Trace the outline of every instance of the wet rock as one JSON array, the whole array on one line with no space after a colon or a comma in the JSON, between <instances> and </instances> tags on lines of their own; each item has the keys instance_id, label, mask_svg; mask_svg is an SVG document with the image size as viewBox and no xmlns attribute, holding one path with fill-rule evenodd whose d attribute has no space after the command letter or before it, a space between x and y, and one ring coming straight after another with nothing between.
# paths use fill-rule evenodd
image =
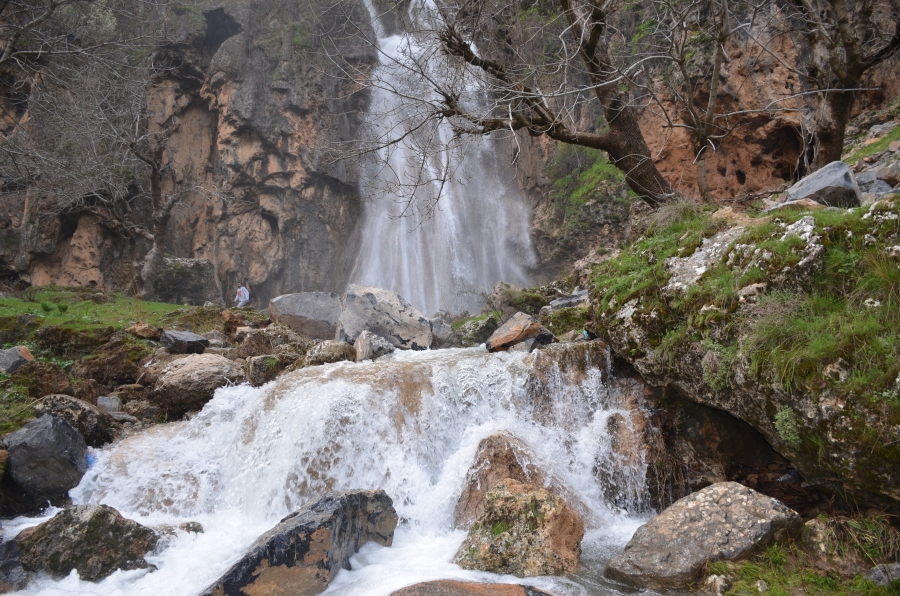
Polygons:
<instances>
[{"instance_id":1,"label":"wet rock","mask_svg":"<svg viewBox=\"0 0 900 596\"><path fill-rule=\"evenodd\" d=\"M57 394L45 396L34 408L35 412L40 416L46 414L53 414L60 417L81 433L88 446L99 447L112 441L114 437L115 422L108 414L97 407L73 397L66 395Z\"/></svg>"},{"instance_id":2,"label":"wet rock","mask_svg":"<svg viewBox=\"0 0 900 596\"><path fill-rule=\"evenodd\" d=\"M330 340L316 344L307 354L304 363L305 366L316 366L331 363L345 361L355 361L357 358L357 353L354 347L342 341Z\"/></svg>"},{"instance_id":3,"label":"wet rock","mask_svg":"<svg viewBox=\"0 0 900 596\"><path fill-rule=\"evenodd\" d=\"M177 415L191 410L198 410L213 397L215 390L220 387L243 380L243 371L238 364L219 355L211 354L193 354L170 363L158 380L153 392L154 400L170 412ZM126 412L131 413L126 406Z\"/></svg>"},{"instance_id":4,"label":"wet rock","mask_svg":"<svg viewBox=\"0 0 900 596\"><path fill-rule=\"evenodd\" d=\"M605 575L609 578L649 589L678 589L695 581L707 563L722 560L738 560L750 556L777 540L798 534L803 523L798 515L780 502L734 482L724 482L713 485L680 500L639 528L623 552L613 558L606 568Z\"/></svg>"},{"instance_id":5,"label":"wet rock","mask_svg":"<svg viewBox=\"0 0 900 596\"><path fill-rule=\"evenodd\" d=\"M835 161L805 177L788 189L785 202L792 202L809 197L819 203L829 206L848 208L858 206L860 198L860 190L849 167L843 161Z\"/></svg>"},{"instance_id":6,"label":"wet rock","mask_svg":"<svg viewBox=\"0 0 900 596\"><path fill-rule=\"evenodd\" d=\"M525 444L511 436L499 434L487 437L480 442L473 462L468 471L464 489L457 502L454 519L457 528L468 529L484 512L486 493L506 478L511 478L520 482L539 486L544 483L543 474L531 462L531 456Z\"/></svg>"},{"instance_id":7,"label":"wet rock","mask_svg":"<svg viewBox=\"0 0 900 596\"><path fill-rule=\"evenodd\" d=\"M66 500L68 491L78 484L87 469L87 446L81 434L65 420L51 414L46 414L3 438L9 453L6 472L28 499L22 505L22 510L38 510L49 502L59 504Z\"/></svg>"},{"instance_id":8,"label":"wet rock","mask_svg":"<svg viewBox=\"0 0 900 596\"><path fill-rule=\"evenodd\" d=\"M553 596L548 593L527 585L505 584L495 584L468 582L453 580L436 580L412 585L393 592L390 596Z\"/></svg>"},{"instance_id":9,"label":"wet rock","mask_svg":"<svg viewBox=\"0 0 900 596\"><path fill-rule=\"evenodd\" d=\"M462 340L463 345L473 346L485 343L497 329L499 325L498 319L490 315L479 320L470 321L459 327L458 334Z\"/></svg>"},{"instance_id":10,"label":"wet rock","mask_svg":"<svg viewBox=\"0 0 900 596\"><path fill-rule=\"evenodd\" d=\"M548 306L553 310L558 310L558 309L582 306L588 301L588 289L581 290L577 288L572 294L558 298L550 302Z\"/></svg>"},{"instance_id":11,"label":"wet rock","mask_svg":"<svg viewBox=\"0 0 900 596\"><path fill-rule=\"evenodd\" d=\"M887 587L893 582L900 580L900 563L891 563L878 565L874 567L865 574L866 579L873 582L877 587Z\"/></svg>"},{"instance_id":12,"label":"wet rock","mask_svg":"<svg viewBox=\"0 0 900 596\"><path fill-rule=\"evenodd\" d=\"M539 321L531 316L519 311L492 334L484 344L489 352L502 351L527 340L534 340L538 343L544 345L552 343L555 339L552 333L541 325Z\"/></svg>"},{"instance_id":13,"label":"wet rock","mask_svg":"<svg viewBox=\"0 0 900 596\"><path fill-rule=\"evenodd\" d=\"M420 350L429 349L433 343L433 334L429 320L398 294L388 290L351 284L347 288L343 301L343 310L340 316L337 339L352 345L365 329L384 338L397 348Z\"/></svg>"},{"instance_id":14,"label":"wet rock","mask_svg":"<svg viewBox=\"0 0 900 596\"><path fill-rule=\"evenodd\" d=\"M126 332L136 337L147 340L159 341L163 329L152 326L148 324L139 322L125 329Z\"/></svg>"},{"instance_id":15,"label":"wet rock","mask_svg":"<svg viewBox=\"0 0 900 596\"><path fill-rule=\"evenodd\" d=\"M276 354L281 346L289 347L291 352L297 354L296 359L306 354L314 345L313 341L298 334L284 325L274 324L263 329L250 329L235 333L235 339L241 342L234 356L238 358L248 358L256 356Z\"/></svg>"},{"instance_id":16,"label":"wet rock","mask_svg":"<svg viewBox=\"0 0 900 596\"><path fill-rule=\"evenodd\" d=\"M21 564L21 553L14 539L9 541L0 543L0 593L6 593L23 589L27 585L28 577Z\"/></svg>"},{"instance_id":17,"label":"wet rock","mask_svg":"<svg viewBox=\"0 0 900 596\"><path fill-rule=\"evenodd\" d=\"M466 569L476 569L525 577L540 575L557 575L571 573L576 569L584 530L581 518L563 499L545 490L507 478L486 494L484 514L478 519L457 553L454 562Z\"/></svg>"},{"instance_id":18,"label":"wet rock","mask_svg":"<svg viewBox=\"0 0 900 596\"><path fill-rule=\"evenodd\" d=\"M272 321L284 325L301 334L310 338L328 340L335 339L341 313L341 299L337 294L326 292L304 292L279 296L269 301L269 311Z\"/></svg>"},{"instance_id":19,"label":"wet rock","mask_svg":"<svg viewBox=\"0 0 900 596\"><path fill-rule=\"evenodd\" d=\"M15 372L16 370L34 360L34 358L26 346L17 346L6 350L0 350L0 372L8 374Z\"/></svg>"},{"instance_id":20,"label":"wet rock","mask_svg":"<svg viewBox=\"0 0 900 596\"><path fill-rule=\"evenodd\" d=\"M73 393L69 377L63 369L53 363L36 361L32 361L20 367L10 375L10 379L13 384L26 388L30 397L37 398L51 394L69 394Z\"/></svg>"},{"instance_id":21,"label":"wet rock","mask_svg":"<svg viewBox=\"0 0 900 596\"><path fill-rule=\"evenodd\" d=\"M202 526L199 522L189 521L179 525L179 529L185 532L190 533L204 533L204 530Z\"/></svg>"},{"instance_id":22,"label":"wet rock","mask_svg":"<svg viewBox=\"0 0 900 596\"><path fill-rule=\"evenodd\" d=\"M274 355L264 355L251 357L245 361L245 375L250 384L258 387L274 379L284 368L278 357Z\"/></svg>"},{"instance_id":23,"label":"wet rock","mask_svg":"<svg viewBox=\"0 0 900 596\"><path fill-rule=\"evenodd\" d=\"M462 347L462 342L459 336L447 322L441 317L435 317L430 320L434 340L431 349L440 349Z\"/></svg>"},{"instance_id":24,"label":"wet rock","mask_svg":"<svg viewBox=\"0 0 900 596\"><path fill-rule=\"evenodd\" d=\"M206 347L210 345L209 340L202 336L188 331L164 330L160 337L160 342L173 354L202 354Z\"/></svg>"},{"instance_id":25,"label":"wet rock","mask_svg":"<svg viewBox=\"0 0 900 596\"><path fill-rule=\"evenodd\" d=\"M74 568L83 581L98 581L108 576L118 569L129 570L146 568L150 566L143 557L157 546L158 538L155 532L131 520L125 519L114 509L105 505L67 507L51 519L35 527L23 530L15 539L21 553L22 566L29 571L46 573L56 578L66 577Z\"/></svg>"},{"instance_id":26,"label":"wet rock","mask_svg":"<svg viewBox=\"0 0 900 596\"><path fill-rule=\"evenodd\" d=\"M286 518L254 542L239 562L234 565L219 579L203 592L203 596L243 596L250 594L261 596L287 594L300 596L318 594L326 588L341 568L350 569L349 559L362 545L371 540L390 547L398 518L390 498L382 491L349 490L329 492Z\"/></svg>"},{"instance_id":27,"label":"wet rock","mask_svg":"<svg viewBox=\"0 0 900 596\"><path fill-rule=\"evenodd\" d=\"M97 399L97 408L108 413L117 412L121 412L123 407L122 400L117 396L99 396Z\"/></svg>"},{"instance_id":28,"label":"wet rock","mask_svg":"<svg viewBox=\"0 0 900 596\"><path fill-rule=\"evenodd\" d=\"M383 338L367 330L361 333L354 344L354 348L356 355L356 361L361 362L365 360L373 360L387 354L395 351L395 347L389 342Z\"/></svg>"}]
</instances>

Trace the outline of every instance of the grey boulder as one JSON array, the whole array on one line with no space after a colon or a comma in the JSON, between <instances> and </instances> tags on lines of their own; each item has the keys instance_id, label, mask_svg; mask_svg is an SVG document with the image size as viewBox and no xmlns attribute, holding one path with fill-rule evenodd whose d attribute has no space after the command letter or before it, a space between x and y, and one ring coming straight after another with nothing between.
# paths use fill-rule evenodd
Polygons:
<instances>
[{"instance_id":1,"label":"grey boulder","mask_svg":"<svg viewBox=\"0 0 900 596\"><path fill-rule=\"evenodd\" d=\"M848 208L860 205L860 189L848 165L841 161L835 161L805 177L788 189L786 203L793 202L808 198L827 206Z\"/></svg>"},{"instance_id":2,"label":"grey boulder","mask_svg":"<svg viewBox=\"0 0 900 596\"><path fill-rule=\"evenodd\" d=\"M148 564L143 557L157 546L158 536L154 531L122 516L114 508L104 505L68 507L49 520L39 525L22 531L14 538L21 552L21 562L25 570L45 573L57 578L64 577L76 569L81 579L87 581L98 581L108 576L118 569L128 570L148 568Z\"/></svg>"},{"instance_id":3,"label":"grey boulder","mask_svg":"<svg viewBox=\"0 0 900 596\"><path fill-rule=\"evenodd\" d=\"M17 346L4 350L0 350L0 372L10 374L26 364L33 361L35 359L26 346Z\"/></svg>"},{"instance_id":4,"label":"grey boulder","mask_svg":"<svg viewBox=\"0 0 900 596\"><path fill-rule=\"evenodd\" d=\"M453 329L450 324L446 323L441 317L435 317L429 320L432 330L433 338L432 349L440 349L458 347L462 347L462 342L460 337Z\"/></svg>"},{"instance_id":5,"label":"grey boulder","mask_svg":"<svg viewBox=\"0 0 900 596\"><path fill-rule=\"evenodd\" d=\"M160 337L160 343L165 347L173 354L202 354L206 348L210 346L210 341L206 338L202 336L191 332L171 330L164 330Z\"/></svg>"},{"instance_id":6,"label":"grey boulder","mask_svg":"<svg viewBox=\"0 0 900 596\"><path fill-rule=\"evenodd\" d=\"M349 490L330 492L283 519L280 523L257 539L244 556L201 594L205 596L244 596L248 594L291 594L299 596L318 594L325 590L340 569L350 569L350 557L364 544L371 541L387 546L391 545L398 518L390 498L383 491Z\"/></svg>"},{"instance_id":7,"label":"grey boulder","mask_svg":"<svg viewBox=\"0 0 900 596\"><path fill-rule=\"evenodd\" d=\"M888 587L891 582L900 580L900 563L890 563L888 564L881 564L874 567L865 574L865 579L872 581L877 587Z\"/></svg>"},{"instance_id":8,"label":"grey boulder","mask_svg":"<svg viewBox=\"0 0 900 596\"><path fill-rule=\"evenodd\" d=\"M0 593L6 593L23 589L27 585L28 577L21 564L21 553L15 541L11 540L0 543Z\"/></svg>"},{"instance_id":9,"label":"grey boulder","mask_svg":"<svg viewBox=\"0 0 900 596\"><path fill-rule=\"evenodd\" d=\"M571 295L561 297L554 300L549 303L549 306L554 310L565 308L575 307L584 305L588 299L588 289L581 290L577 288Z\"/></svg>"},{"instance_id":10,"label":"grey boulder","mask_svg":"<svg viewBox=\"0 0 900 596\"><path fill-rule=\"evenodd\" d=\"M879 197L894 191L891 185L883 180L877 180L869 187L868 192L872 193Z\"/></svg>"},{"instance_id":11,"label":"grey boulder","mask_svg":"<svg viewBox=\"0 0 900 596\"><path fill-rule=\"evenodd\" d=\"M51 414L46 414L30 422L4 438L9 455L5 470L29 500L23 505L23 509L38 509L46 505L47 501L57 505L66 499L68 491L78 484L87 469L87 446L81 434L62 418Z\"/></svg>"},{"instance_id":12,"label":"grey boulder","mask_svg":"<svg viewBox=\"0 0 900 596\"><path fill-rule=\"evenodd\" d=\"M715 484L681 499L639 528L623 551L611 559L605 571L606 577L644 588L656 590L683 588L695 581L707 563L722 560L740 560L758 552L776 540L798 534L802 527L802 519L796 513L780 502L734 482L724 482Z\"/></svg>"},{"instance_id":13,"label":"grey boulder","mask_svg":"<svg viewBox=\"0 0 900 596\"><path fill-rule=\"evenodd\" d=\"M244 377L241 367L236 363L220 355L214 354L192 354L169 363L163 371L156 383L153 394L156 402L176 415L192 410L199 410L212 398L217 388L242 381Z\"/></svg>"},{"instance_id":14,"label":"grey boulder","mask_svg":"<svg viewBox=\"0 0 900 596\"><path fill-rule=\"evenodd\" d=\"M366 330L384 338L398 349L428 350L433 345L433 335L430 321L422 313L411 306L406 300L396 293L388 290L351 284L347 288L343 301L343 311L340 317L337 339L353 345L362 332Z\"/></svg>"},{"instance_id":15,"label":"grey boulder","mask_svg":"<svg viewBox=\"0 0 900 596\"><path fill-rule=\"evenodd\" d=\"M286 326L294 331L310 338L327 340L335 338L341 313L341 299L337 294L326 292L304 292L282 295L270 300L269 311L272 321Z\"/></svg>"},{"instance_id":16,"label":"grey boulder","mask_svg":"<svg viewBox=\"0 0 900 596\"><path fill-rule=\"evenodd\" d=\"M99 447L113 440L115 432L115 421L108 413L91 404L70 396L62 394L54 394L43 397L34 408L37 415L53 414L63 419L82 434L87 445L94 447Z\"/></svg>"},{"instance_id":17,"label":"grey boulder","mask_svg":"<svg viewBox=\"0 0 900 596\"><path fill-rule=\"evenodd\" d=\"M365 360L373 360L395 351L395 347L385 339L366 330L361 333L354 344L354 348L356 352L356 359L359 363Z\"/></svg>"},{"instance_id":18,"label":"grey boulder","mask_svg":"<svg viewBox=\"0 0 900 596\"><path fill-rule=\"evenodd\" d=\"M97 399L97 408L111 414L115 412L121 412L123 408L122 400L117 396L99 396Z\"/></svg>"}]
</instances>

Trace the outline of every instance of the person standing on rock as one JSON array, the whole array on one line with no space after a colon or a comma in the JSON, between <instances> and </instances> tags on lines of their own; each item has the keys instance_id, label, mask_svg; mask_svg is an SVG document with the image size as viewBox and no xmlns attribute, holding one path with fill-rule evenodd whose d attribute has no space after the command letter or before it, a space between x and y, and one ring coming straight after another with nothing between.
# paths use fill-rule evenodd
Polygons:
<instances>
[{"instance_id":1,"label":"person standing on rock","mask_svg":"<svg viewBox=\"0 0 900 596\"><path fill-rule=\"evenodd\" d=\"M239 282L236 295L233 301L237 303L237 308L245 306L249 301L250 297L249 292L242 283Z\"/></svg>"}]
</instances>

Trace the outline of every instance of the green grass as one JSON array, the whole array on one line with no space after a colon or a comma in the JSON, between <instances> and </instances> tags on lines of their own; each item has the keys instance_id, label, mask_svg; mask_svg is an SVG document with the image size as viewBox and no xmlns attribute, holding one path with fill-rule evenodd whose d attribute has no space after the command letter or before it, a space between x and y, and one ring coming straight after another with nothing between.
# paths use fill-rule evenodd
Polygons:
<instances>
[{"instance_id":1,"label":"green grass","mask_svg":"<svg viewBox=\"0 0 900 596\"><path fill-rule=\"evenodd\" d=\"M584 307L572 307L555 310L551 315L542 318L542 323L555 335L559 336L573 330L579 330L583 329L590 319L588 308Z\"/></svg>"},{"instance_id":2,"label":"green grass","mask_svg":"<svg viewBox=\"0 0 900 596\"><path fill-rule=\"evenodd\" d=\"M27 389L10 384L10 375L0 373L0 435L4 435L17 429L34 416L32 408L36 401L28 396Z\"/></svg>"},{"instance_id":3,"label":"green grass","mask_svg":"<svg viewBox=\"0 0 900 596\"><path fill-rule=\"evenodd\" d=\"M900 126L896 126L886 135L874 143L863 146L843 160L848 164L852 165L862 158L868 157L885 151L890 143L895 141L900 140Z\"/></svg>"},{"instance_id":4,"label":"green grass","mask_svg":"<svg viewBox=\"0 0 900 596\"><path fill-rule=\"evenodd\" d=\"M451 323L451 328L455 331L459 331L460 328L466 324L472 322L478 322L483 321L490 317L493 317L499 319L501 312L499 311L495 311L491 313L474 316L462 319Z\"/></svg>"},{"instance_id":5,"label":"green grass","mask_svg":"<svg viewBox=\"0 0 900 596\"><path fill-rule=\"evenodd\" d=\"M78 331L110 326L121 329L139 321L154 325L161 325L163 315L188 309L184 306L146 301L116 293L106 294L105 298L112 302L98 304L89 298L96 295L89 291L51 286L35 288L34 302L19 298L0 298L0 317L10 317L28 313L38 316L42 325L59 325Z\"/></svg>"}]
</instances>

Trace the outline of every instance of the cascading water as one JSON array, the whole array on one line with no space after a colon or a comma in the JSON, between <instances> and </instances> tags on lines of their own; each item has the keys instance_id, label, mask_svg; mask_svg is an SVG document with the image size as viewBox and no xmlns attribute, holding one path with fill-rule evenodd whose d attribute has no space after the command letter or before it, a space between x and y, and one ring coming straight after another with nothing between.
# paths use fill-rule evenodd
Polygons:
<instances>
[{"instance_id":1,"label":"cascading water","mask_svg":"<svg viewBox=\"0 0 900 596\"><path fill-rule=\"evenodd\" d=\"M528 286L527 270L534 262L529 233L530 211L514 182L514 169L500 159L502 141L489 136L460 141L447 121L428 118L440 100L428 80L446 80L449 75L430 42L440 18L433 6L422 0L414 0L407 10L417 34L386 35L370 5L378 41L380 64L372 75L372 95L366 127L370 146L383 145L361 168L361 192L367 200L361 227L361 246L351 278L351 282L394 290L429 317L440 309L455 313L480 310L482 297L500 280ZM460 75L453 84L464 93L460 101L479 102L477 87ZM387 144L392 139L403 139L397 144Z\"/></svg>"},{"instance_id":2,"label":"cascading water","mask_svg":"<svg viewBox=\"0 0 900 596\"><path fill-rule=\"evenodd\" d=\"M186 596L199 593L235 561L255 538L324 489L382 488L391 496L401 519L392 548L367 544L353 560L353 571L340 571L327 594L378 596L418 581L446 578L522 583L522 579L462 570L450 562L466 533L453 528L453 512L480 441L498 432L512 435L526 445L533 463L583 516L588 533L583 544L582 575L571 578L529 578L527 582L558 594L612 594L616 590L602 581L602 563L612 550L620 548L639 524L646 467L639 444L626 452L610 431L614 419L630 430L635 405L609 377L607 353L591 342L541 352L488 354L483 348L395 353L376 362L326 365L290 373L259 389L244 385L222 389L192 420L159 426L92 453L95 460L82 482L70 493L75 503L104 503L116 508L125 516L161 530L191 520L202 523L205 533L170 532L163 547L148 558L158 570L120 571L97 584L82 582L74 574L60 582L41 577L24 592L45 596L67 594ZM19 519L5 525L6 539L23 527L41 521Z\"/></svg>"}]
</instances>

